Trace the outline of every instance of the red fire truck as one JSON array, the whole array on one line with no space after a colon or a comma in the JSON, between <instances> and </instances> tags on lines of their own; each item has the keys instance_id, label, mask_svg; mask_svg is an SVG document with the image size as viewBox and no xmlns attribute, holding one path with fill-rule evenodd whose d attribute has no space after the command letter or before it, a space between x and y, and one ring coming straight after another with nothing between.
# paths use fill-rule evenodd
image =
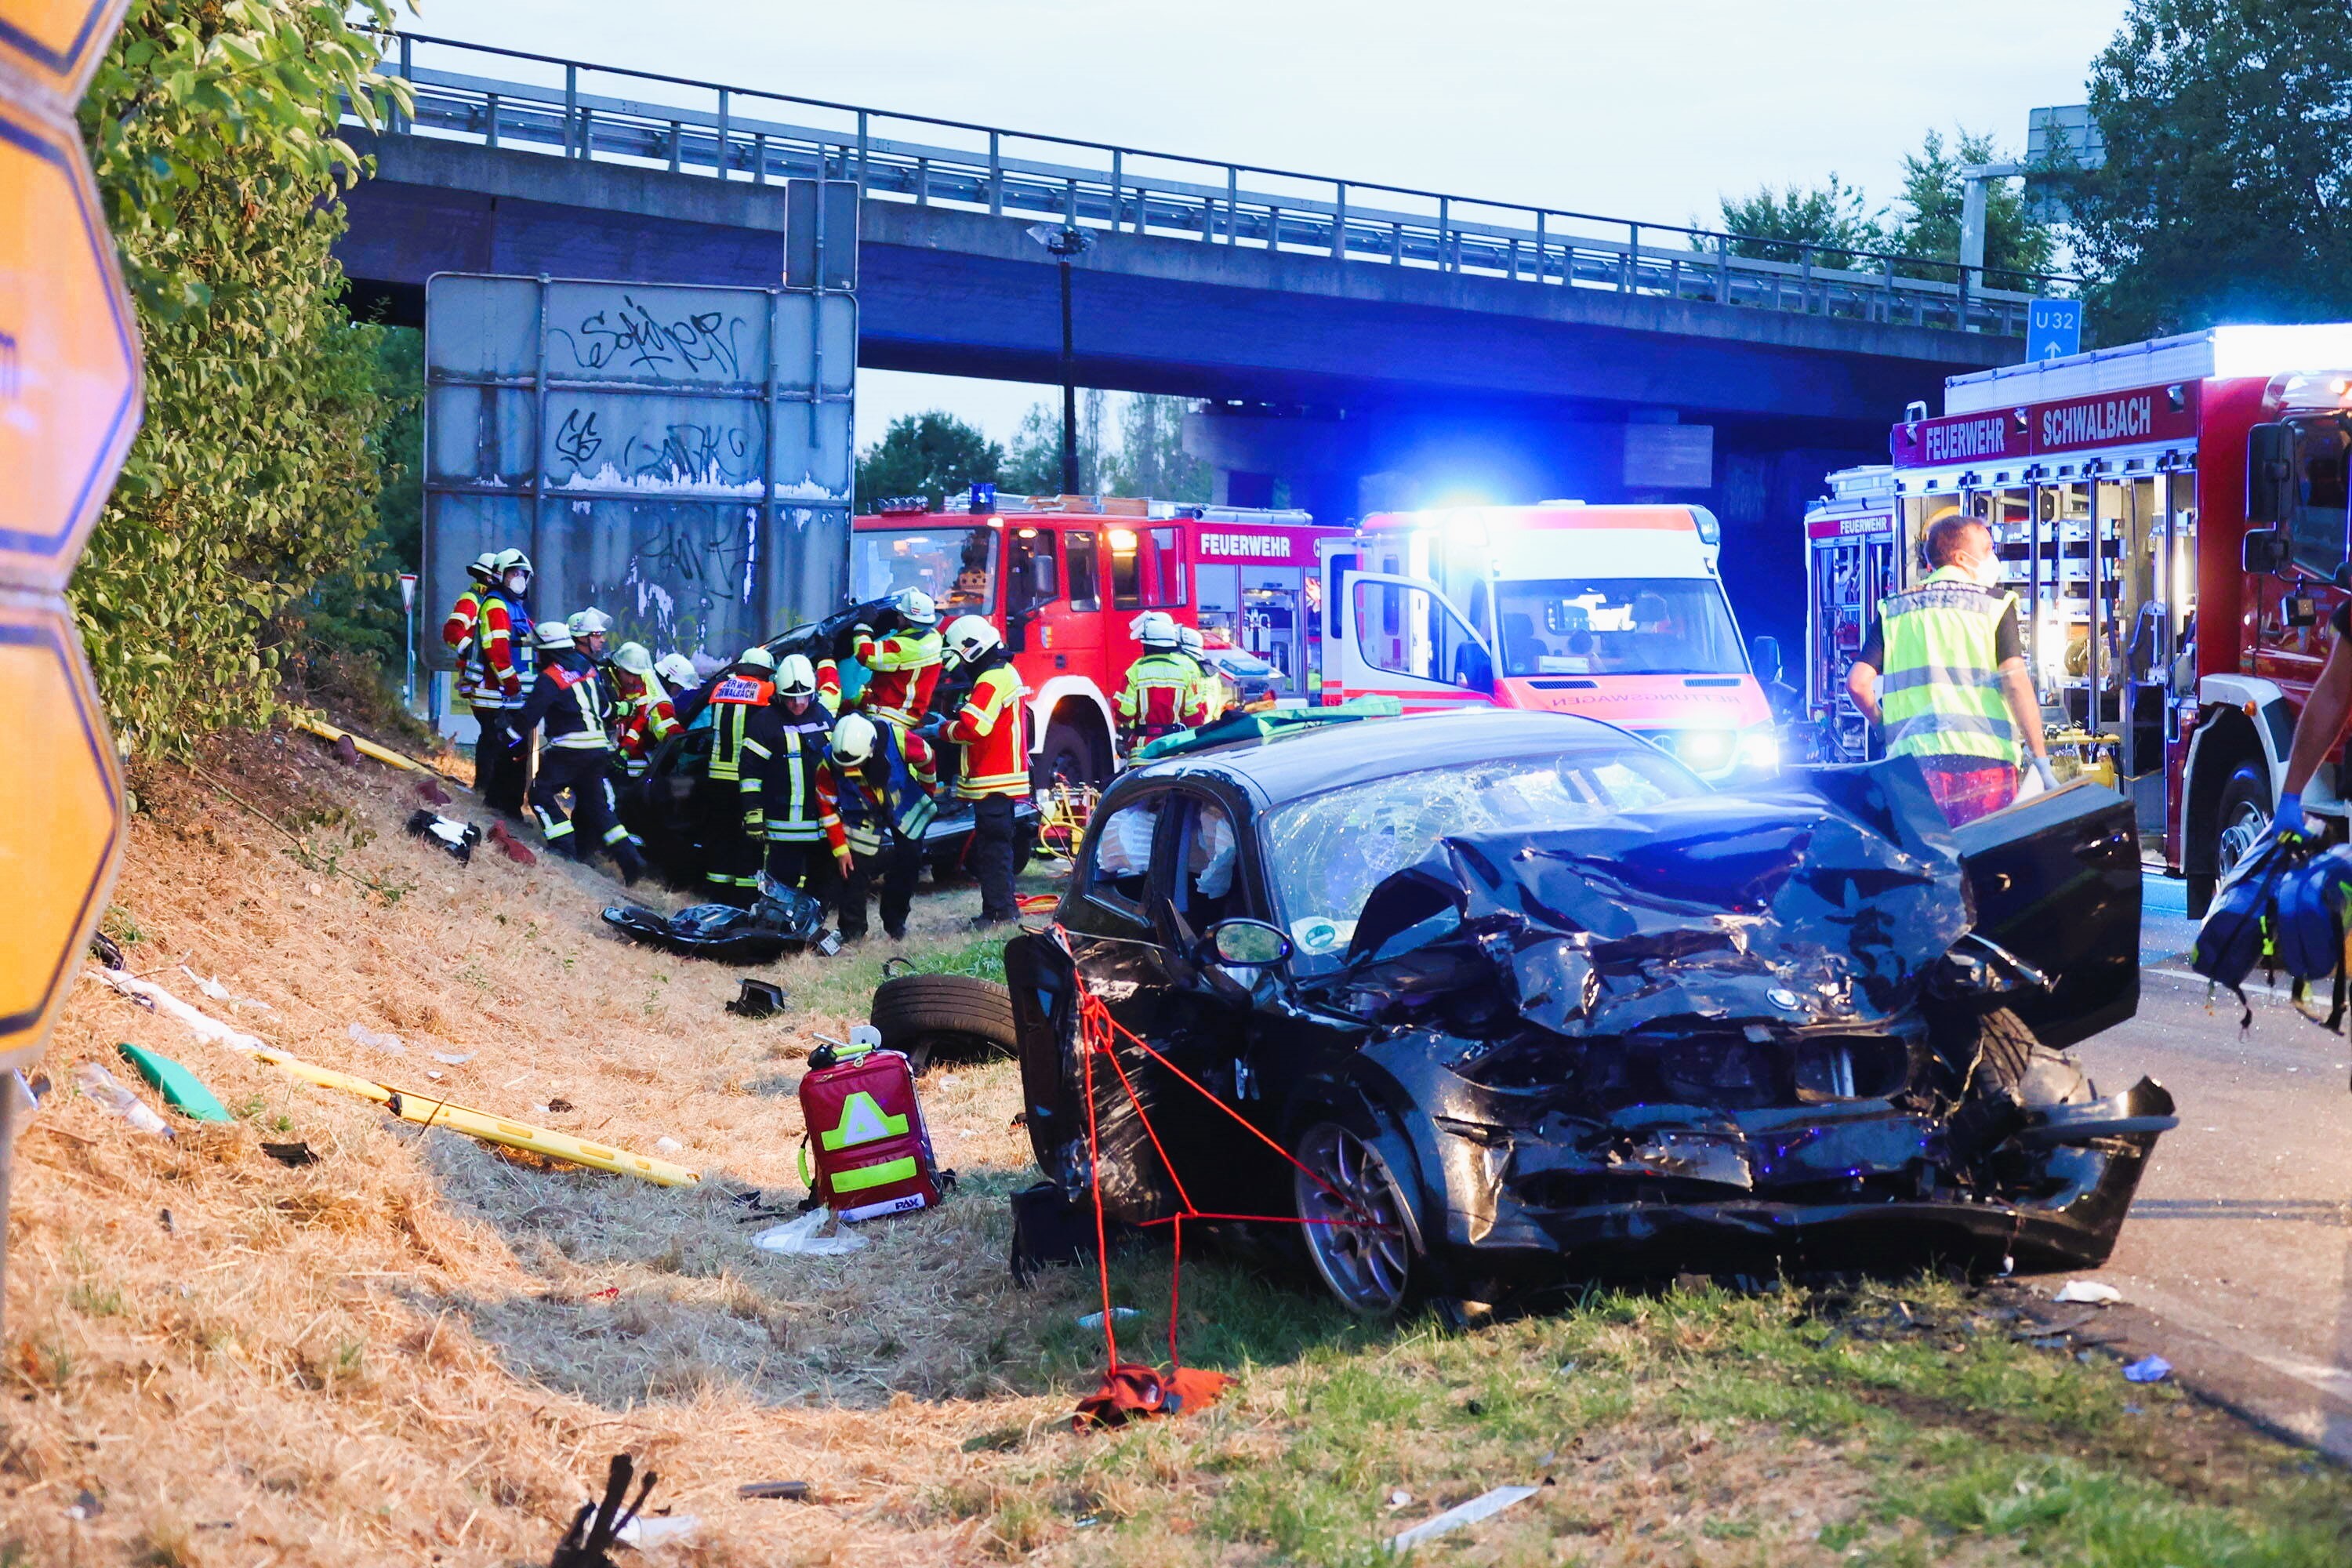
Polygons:
<instances>
[{"instance_id":1,"label":"red fire truck","mask_svg":"<svg viewBox=\"0 0 2352 1568\"><path fill-rule=\"evenodd\" d=\"M2145 837L2162 840L2167 868L2186 878L2189 911L2201 915L2219 879L2267 824L2285 766L2295 715L2326 656L2326 622L2347 595L2347 463L2352 429L2352 324L2226 327L1949 379L1940 418L1916 403L1890 433L1905 581L1919 575L1918 541L1936 515L1955 507L1989 523L2023 609L2028 657L2052 727L2111 737L2119 785L2136 801ZM2337 757L2309 785L2305 801L2316 816L2345 820L2352 759Z\"/></svg>"},{"instance_id":2,"label":"red fire truck","mask_svg":"<svg viewBox=\"0 0 2352 1568\"><path fill-rule=\"evenodd\" d=\"M1818 728L1817 755L1823 762L1849 763L1865 761L1874 753L1870 727L1847 690L1847 678L1875 617L1878 599L1894 587L1896 531L1893 468L1880 463L1829 474L1828 494L1809 505L1805 519L1808 616L1806 689L1808 710Z\"/></svg>"},{"instance_id":3,"label":"red fire truck","mask_svg":"<svg viewBox=\"0 0 2352 1568\"><path fill-rule=\"evenodd\" d=\"M1102 783L1115 767L1113 701L1139 649L1129 628L1141 611L1157 608L1202 631L1210 658L1246 697L1271 696L1278 705L1300 705L1319 688L1321 660L1319 539L1348 530L1320 527L1302 510L1237 509L1123 498L1003 496L979 512L962 497L935 513L918 501L888 504L853 521L851 599L860 603L919 587L938 603L942 625L961 614L985 614L1003 632L1028 691L1037 777Z\"/></svg>"}]
</instances>

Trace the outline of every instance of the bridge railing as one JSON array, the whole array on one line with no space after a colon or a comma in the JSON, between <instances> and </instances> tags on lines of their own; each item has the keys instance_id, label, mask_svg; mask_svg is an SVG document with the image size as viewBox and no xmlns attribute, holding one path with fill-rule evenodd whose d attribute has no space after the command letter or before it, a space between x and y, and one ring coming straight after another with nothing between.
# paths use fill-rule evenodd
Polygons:
<instances>
[{"instance_id":1,"label":"bridge railing","mask_svg":"<svg viewBox=\"0 0 2352 1568\"><path fill-rule=\"evenodd\" d=\"M856 179L866 197L1037 219L1097 230L1518 281L1938 329L2022 336L2027 305L2040 294L2074 291L2077 279L2052 274L1991 274L2020 288L1994 288L1937 258L1817 246L1212 161L727 86L402 32L383 35L382 71L411 81L415 110L393 121L392 132L759 184L802 176Z\"/></svg>"}]
</instances>

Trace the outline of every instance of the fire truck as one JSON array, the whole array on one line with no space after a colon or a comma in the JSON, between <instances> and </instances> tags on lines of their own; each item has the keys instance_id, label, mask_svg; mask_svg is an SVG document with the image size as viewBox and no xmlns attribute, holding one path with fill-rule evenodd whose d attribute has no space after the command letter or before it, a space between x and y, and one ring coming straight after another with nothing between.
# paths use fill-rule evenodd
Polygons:
<instances>
[{"instance_id":1,"label":"fire truck","mask_svg":"<svg viewBox=\"0 0 2352 1568\"><path fill-rule=\"evenodd\" d=\"M1894 468L1879 463L1829 474L1828 495L1810 504L1805 518L1806 577L1808 595L1806 707L1818 729L1817 760L1837 763L1863 762L1876 753L1870 726L1847 691L1847 678L1876 616L1878 600L1894 587L1896 537Z\"/></svg>"},{"instance_id":2,"label":"fire truck","mask_svg":"<svg viewBox=\"0 0 2352 1568\"><path fill-rule=\"evenodd\" d=\"M1320 526L1304 510L1244 509L1087 496L955 497L945 510L930 511L919 499L879 503L877 513L854 519L850 597L860 604L916 587L933 596L944 624L961 614L984 614L1002 632L1028 692L1035 778L1103 783L1116 768L1114 700L1140 649L1129 627L1142 611L1159 608L1202 631L1208 658L1244 696L1298 707L1319 689L1321 664L1319 541L1348 530Z\"/></svg>"},{"instance_id":3,"label":"fire truck","mask_svg":"<svg viewBox=\"0 0 2352 1568\"><path fill-rule=\"evenodd\" d=\"M2347 595L2347 458L2352 435L2352 324L2226 327L1950 378L1939 417L1915 403L1890 433L1903 581L1917 580L1921 536L1937 515L1955 508L1990 526L2021 608L2026 653L2052 728L2089 733L2091 748L2110 753L2147 840L2161 839L2167 869L2185 877L2189 913L2204 912L2218 879L2264 829L2277 797L2297 712L2326 657L2326 622ZM2341 754L2322 768L2304 795L2313 813L2343 824L2352 777Z\"/></svg>"},{"instance_id":4,"label":"fire truck","mask_svg":"<svg viewBox=\"0 0 2352 1568\"><path fill-rule=\"evenodd\" d=\"M1754 675L1719 576L1720 525L1705 508L1683 505L1585 505L1571 500L1371 515L1353 533L1323 542L1327 580L1338 586L1326 602L1324 700L1336 703L1359 695L1394 695L1408 711L1483 703L1580 713L1612 721L1652 740L1710 781L1771 773L1779 766L1778 742L1769 700Z\"/></svg>"}]
</instances>

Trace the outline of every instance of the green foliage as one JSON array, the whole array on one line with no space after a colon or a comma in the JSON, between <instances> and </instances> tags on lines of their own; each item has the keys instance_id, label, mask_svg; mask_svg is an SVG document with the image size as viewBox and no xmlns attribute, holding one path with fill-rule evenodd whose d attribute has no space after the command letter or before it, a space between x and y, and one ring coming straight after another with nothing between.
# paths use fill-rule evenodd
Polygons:
<instances>
[{"instance_id":1,"label":"green foliage","mask_svg":"<svg viewBox=\"0 0 2352 1568\"><path fill-rule=\"evenodd\" d=\"M997 483L1004 460L1003 450L975 427L948 413L935 410L899 417L892 422L882 438L859 457L856 485L858 510L869 512L885 498L921 495L935 510L946 496L964 490L971 482Z\"/></svg>"},{"instance_id":2,"label":"green foliage","mask_svg":"<svg viewBox=\"0 0 2352 1568\"><path fill-rule=\"evenodd\" d=\"M1960 169L2004 161L1990 137L1959 131L1949 144L1937 130L1926 132L1920 152L1905 156L1904 216L1888 228L1887 244L1909 257L1958 258L1965 188ZM2035 292L2035 281L2021 274L2049 272L2053 267L2056 245L2050 226L2032 215L2023 195L2007 181L1996 181L1987 186L1984 287ZM1955 280L1958 269L1900 267L1902 272Z\"/></svg>"},{"instance_id":3,"label":"green foliage","mask_svg":"<svg viewBox=\"0 0 2352 1568\"><path fill-rule=\"evenodd\" d=\"M331 569L352 560L374 521L388 404L377 374L382 329L349 321L331 247L344 221L333 196L362 172L362 161L336 135L340 100L347 96L372 119L388 93L404 99L406 88L370 77L376 46L352 20L390 21L386 0L353 7L294 0L135 0L80 110L102 196L137 311L147 363L145 424L70 588L86 644L116 730L141 751L176 750L205 731L268 716L286 629L273 619Z\"/></svg>"},{"instance_id":4,"label":"green foliage","mask_svg":"<svg viewBox=\"0 0 2352 1568\"><path fill-rule=\"evenodd\" d=\"M2105 167L2067 180L2078 249L2105 279L2092 294L2091 313L2104 342L2123 342L2232 321L2286 322L2345 320L2352 307L2352 36L2342 0L2133 0L2117 36L2092 66L2089 100L2105 146Z\"/></svg>"},{"instance_id":5,"label":"green foliage","mask_svg":"<svg viewBox=\"0 0 2352 1568\"><path fill-rule=\"evenodd\" d=\"M1780 192L1767 184L1747 197L1720 197L1720 227L1740 237L1729 247L1734 257L1789 263L1799 263L1804 244L1861 252L1875 248L1885 242L1879 225L1883 213L1866 212L1864 194L1832 172L1823 185L1807 188L1792 184ZM1817 267L1865 267L1866 259L1833 255L1814 257ZM1694 237L1694 247L1713 250L1713 242Z\"/></svg>"},{"instance_id":6,"label":"green foliage","mask_svg":"<svg viewBox=\"0 0 2352 1568\"><path fill-rule=\"evenodd\" d=\"M999 489L1011 494L1055 495L1062 493L1060 405L1034 403L1024 416L1012 443ZM1108 397L1101 389L1079 389L1076 438L1078 478L1077 494L1096 494L1103 490L1103 424Z\"/></svg>"},{"instance_id":7,"label":"green foliage","mask_svg":"<svg viewBox=\"0 0 2352 1568\"><path fill-rule=\"evenodd\" d=\"M1106 462L1108 493L1173 501L1206 502L1212 498L1214 476L1212 467L1186 452L1182 443L1183 421L1192 405L1188 398L1137 394L1124 399L1118 413L1119 447Z\"/></svg>"}]
</instances>

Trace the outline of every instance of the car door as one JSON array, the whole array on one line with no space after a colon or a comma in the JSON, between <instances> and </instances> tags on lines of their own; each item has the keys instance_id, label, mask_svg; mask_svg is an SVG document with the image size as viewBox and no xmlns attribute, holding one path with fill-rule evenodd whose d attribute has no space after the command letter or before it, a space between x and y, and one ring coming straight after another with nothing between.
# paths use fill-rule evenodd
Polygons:
<instances>
[{"instance_id":1,"label":"car door","mask_svg":"<svg viewBox=\"0 0 2352 1568\"><path fill-rule=\"evenodd\" d=\"M2011 1007L2047 1046L2065 1047L2133 1016L2137 1004L2142 884L2135 816L2131 804L2114 791L2084 779L1954 830L1971 889L1978 931L2042 972L2052 982L2048 990L2017 993Z\"/></svg>"},{"instance_id":2,"label":"car door","mask_svg":"<svg viewBox=\"0 0 2352 1568\"><path fill-rule=\"evenodd\" d=\"M1411 713L1491 704L1494 662L1486 644L1445 598L1436 584L1423 579L1387 574L1349 572L1341 578L1337 647L1325 648L1327 668L1336 665L1345 693L1395 696Z\"/></svg>"}]
</instances>

